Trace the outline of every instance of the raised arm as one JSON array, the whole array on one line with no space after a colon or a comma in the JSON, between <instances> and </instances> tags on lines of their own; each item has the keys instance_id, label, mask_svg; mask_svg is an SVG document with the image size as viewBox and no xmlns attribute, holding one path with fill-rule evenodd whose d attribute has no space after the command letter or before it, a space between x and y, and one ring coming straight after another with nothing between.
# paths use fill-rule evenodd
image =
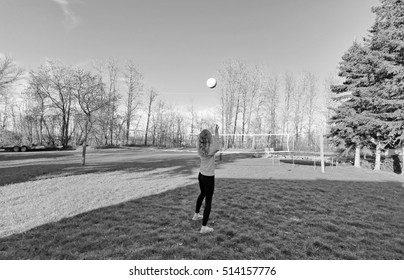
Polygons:
<instances>
[{"instance_id":1,"label":"raised arm","mask_svg":"<svg viewBox=\"0 0 404 280\"><path fill-rule=\"evenodd\" d=\"M216 123L215 129L215 133L212 138L212 141L210 150L209 155L213 155L219 151L220 149L219 131L219 127Z\"/></svg>"}]
</instances>

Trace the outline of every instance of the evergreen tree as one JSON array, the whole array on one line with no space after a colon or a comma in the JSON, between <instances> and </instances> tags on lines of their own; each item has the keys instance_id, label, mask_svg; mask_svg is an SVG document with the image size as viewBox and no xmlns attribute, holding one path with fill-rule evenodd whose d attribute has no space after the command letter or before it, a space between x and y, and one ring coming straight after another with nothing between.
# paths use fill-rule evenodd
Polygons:
<instances>
[{"instance_id":1,"label":"evergreen tree","mask_svg":"<svg viewBox=\"0 0 404 280\"><path fill-rule=\"evenodd\" d=\"M340 75L346 79L343 84L332 88L335 93L351 92L351 96L337 108L336 113L331 120L332 127L330 135L335 142L342 141L347 145L372 145L376 147L376 155L375 170L380 170L380 151L387 146L395 148L401 146L404 139L403 131L404 127L404 14L404 0L381 0L381 6L371 9L376 15L376 20L370 31L369 37L364 40L364 45L354 44L344 56L340 66Z\"/></svg>"},{"instance_id":2,"label":"evergreen tree","mask_svg":"<svg viewBox=\"0 0 404 280\"><path fill-rule=\"evenodd\" d=\"M376 77L379 83L378 89L374 95L375 100L373 109L376 124L379 128L379 132L383 135L383 140L392 145L400 144L404 139L404 135L402 134L404 119L403 104L404 106L404 1L390 0L381 0L382 6L372 9L376 14L376 21L371 30L370 29L371 37L367 42L369 48L377 59L380 66Z\"/></svg>"},{"instance_id":3,"label":"evergreen tree","mask_svg":"<svg viewBox=\"0 0 404 280\"><path fill-rule=\"evenodd\" d=\"M355 148L355 166L360 167L360 151L361 147L368 144L368 138L367 127L369 122L367 109L369 105L370 88L375 84L372 73L375 68L374 63L368 49L364 46L354 41L354 43L343 56L339 69L339 75L345 79L342 85L336 85L331 87L332 91L338 95L334 98L342 103L335 109L335 113L328 122L331 124L330 132L328 136L333 143L337 146L342 146L349 151Z\"/></svg>"},{"instance_id":4,"label":"evergreen tree","mask_svg":"<svg viewBox=\"0 0 404 280\"><path fill-rule=\"evenodd\" d=\"M375 79L377 82L372 95L373 99L371 108L369 108L371 121L371 125L369 133L377 146L376 153L375 171L380 169L380 150L386 147L397 148L403 145L404 136L402 132L404 128L404 21L404 0L381 0L382 5L372 9L376 16L376 20L370 31L370 37L366 42L372 55L377 62L377 71L375 71Z\"/></svg>"}]
</instances>

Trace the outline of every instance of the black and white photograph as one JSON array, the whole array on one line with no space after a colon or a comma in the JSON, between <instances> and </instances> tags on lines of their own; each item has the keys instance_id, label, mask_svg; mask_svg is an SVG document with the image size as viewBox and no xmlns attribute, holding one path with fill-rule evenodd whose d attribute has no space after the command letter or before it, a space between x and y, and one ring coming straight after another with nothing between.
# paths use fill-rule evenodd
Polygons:
<instances>
[{"instance_id":1,"label":"black and white photograph","mask_svg":"<svg viewBox=\"0 0 404 280\"><path fill-rule=\"evenodd\" d=\"M393 275L403 277L404 253L404 0L36 0L0 0L0 279L58 279L52 267L69 279L179 279L392 279Z\"/></svg>"}]
</instances>

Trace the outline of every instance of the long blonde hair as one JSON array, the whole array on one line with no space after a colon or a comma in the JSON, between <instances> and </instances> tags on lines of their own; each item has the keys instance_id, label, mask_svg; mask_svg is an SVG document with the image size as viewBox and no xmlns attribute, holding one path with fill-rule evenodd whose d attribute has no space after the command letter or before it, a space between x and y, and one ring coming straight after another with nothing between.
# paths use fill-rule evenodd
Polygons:
<instances>
[{"instance_id":1,"label":"long blonde hair","mask_svg":"<svg viewBox=\"0 0 404 280\"><path fill-rule=\"evenodd\" d=\"M198 140L198 154L201 156L208 156L209 152L210 145L211 143L212 135L210 131L206 129L203 129L199 135Z\"/></svg>"}]
</instances>

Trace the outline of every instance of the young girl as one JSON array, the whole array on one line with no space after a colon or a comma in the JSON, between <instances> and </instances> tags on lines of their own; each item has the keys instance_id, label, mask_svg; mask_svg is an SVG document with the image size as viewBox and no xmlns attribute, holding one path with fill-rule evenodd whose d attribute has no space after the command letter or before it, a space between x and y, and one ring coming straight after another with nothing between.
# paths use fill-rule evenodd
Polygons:
<instances>
[{"instance_id":1,"label":"young girl","mask_svg":"<svg viewBox=\"0 0 404 280\"><path fill-rule=\"evenodd\" d=\"M213 228L208 227L207 224L210 215L212 199L214 191L215 171L215 155L219 150L220 146L219 141L219 134L218 130L220 126L216 125L215 130L215 134L213 137L209 130L205 129L200 133L198 141L198 154L201 160L200 167L200 171L198 177L200 188L200 193L197 199L195 213L192 219L197 220L202 219L202 227L199 233L208 233L213 231ZM204 210L203 215L199 214L202 203L205 198L205 206Z\"/></svg>"}]
</instances>

